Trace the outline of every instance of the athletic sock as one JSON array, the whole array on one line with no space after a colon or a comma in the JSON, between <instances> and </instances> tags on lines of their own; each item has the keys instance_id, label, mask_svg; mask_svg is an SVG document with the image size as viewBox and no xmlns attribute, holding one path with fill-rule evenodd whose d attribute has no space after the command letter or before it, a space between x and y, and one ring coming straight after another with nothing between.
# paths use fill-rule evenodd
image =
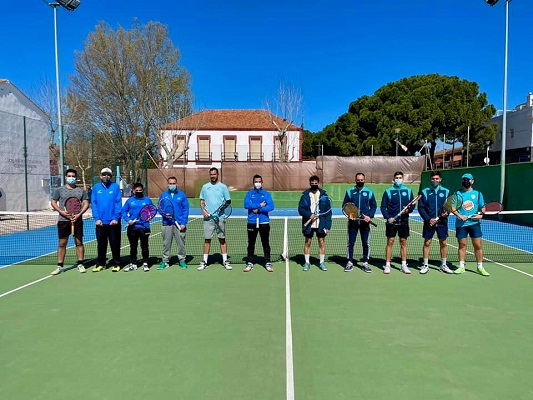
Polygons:
<instances>
[{"instance_id":1,"label":"athletic sock","mask_svg":"<svg viewBox=\"0 0 533 400\"><path fill-rule=\"evenodd\" d=\"M222 254L222 258L223 262L226 262L227 260L227 254Z\"/></svg>"},{"instance_id":2,"label":"athletic sock","mask_svg":"<svg viewBox=\"0 0 533 400\"><path fill-rule=\"evenodd\" d=\"M423 265L428 265L429 259L428 258L424 258L423 261Z\"/></svg>"},{"instance_id":3,"label":"athletic sock","mask_svg":"<svg viewBox=\"0 0 533 400\"><path fill-rule=\"evenodd\" d=\"M310 262L310 255L308 254L304 254L305 263L309 264Z\"/></svg>"},{"instance_id":4,"label":"athletic sock","mask_svg":"<svg viewBox=\"0 0 533 400\"><path fill-rule=\"evenodd\" d=\"M477 264L477 268L483 268L483 263L482 262L478 262Z\"/></svg>"},{"instance_id":5,"label":"athletic sock","mask_svg":"<svg viewBox=\"0 0 533 400\"><path fill-rule=\"evenodd\" d=\"M461 259L459 262L459 266L460 268L464 268L465 264L465 263L464 259L462 262Z\"/></svg>"},{"instance_id":6,"label":"athletic sock","mask_svg":"<svg viewBox=\"0 0 533 400\"><path fill-rule=\"evenodd\" d=\"M78 265L83 264L83 260L78 260L77 263Z\"/></svg>"},{"instance_id":7,"label":"athletic sock","mask_svg":"<svg viewBox=\"0 0 533 400\"><path fill-rule=\"evenodd\" d=\"M203 260L207 265L208 258L208 254L204 254L203 256Z\"/></svg>"},{"instance_id":8,"label":"athletic sock","mask_svg":"<svg viewBox=\"0 0 533 400\"><path fill-rule=\"evenodd\" d=\"M407 267L407 263L406 260L402 260L401 262L401 266L403 267Z\"/></svg>"},{"instance_id":9,"label":"athletic sock","mask_svg":"<svg viewBox=\"0 0 533 400\"><path fill-rule=\"evenodd\" d=\"M441 261L441 265L443 266L447 264L447 260L446 258L442 258Z\"/></svg>"},{"instance_id":10,"label":"athletic sock","mask_svg":"<svg viewBox=\"0 0 533 400\"><path fill-rule=\"evenodd\" d=\"M386 262L385 266L388 267L390 267L390 262Z\"/></svg>"},{"instance_id":11,"label":"athletic sock","mask_svg":"<svg viewBox=\"0 0 533 400\"><path fill-rule=\"evenodd\" d=\"M320 263L324 263L325 259L325 254L320 254Z\"/></svg>"},{"instance_id":12,"label":"athletic sock","mask_svg":"<svg viewBox=\"0 0 533 400\"><path fill-rule=\"evenodd\" d=\"M57 263L58 267L59 267L63 268L64 264L63 262L59 262Z\"/></svg>"}]
</instances>

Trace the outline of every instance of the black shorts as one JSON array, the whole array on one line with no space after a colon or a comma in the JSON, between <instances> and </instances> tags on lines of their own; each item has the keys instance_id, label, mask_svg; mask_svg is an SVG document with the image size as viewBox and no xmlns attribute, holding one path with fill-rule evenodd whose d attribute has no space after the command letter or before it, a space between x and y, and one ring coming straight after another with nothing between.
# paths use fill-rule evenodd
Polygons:
<instances>
[{"instance_id":1,"label":"black shorts","mask_svg":"<svg viewBox=\"0 0 533 400\"><path fill-rule=\"evenodd\" d=\"M57 225L58 231L58 235L59 239L63 239L68 238L71 234L71 221L58 221ZM74 226L74 236L80 240L82 240L83 236L83 221L80 217L75 223Z\"/></svg>"},{"instance_id":2,"label":"black shorts","mask_svg":"<svg viewBox=\"0 0 533 400\"><path fill-rule=\"evenodd\" d=\"M422 235L424 239L432 239L436 231L439 240L443 240L447 238L448 236L448 226L446 225L440 224L430 225L429 222L425 221L424 222Z\"/></svg>"},{"instance_id":3,"label":"black shorts","mask_svg":"<svg viewBox=\"0 0 533 400\"><path fill-rule=\"evenodd\" d=\"M307 238L312 238L316 233L317 238L321 238L326 237L327 234L324 232L322 231L320 234L317 228L312 228L310 231L310 233L304 233L304 236Z\"/></svg>"},{"instance_id":4,"label":"black shorts","mask_svg":"<svg viewBox=\"0 0 533 400\"><path fill-rule=\"evenodd\" d=\"M388 238L392 238L396 236L397 235L401 238L405 238L409 237L410 233L409 225L408 222L407 223L403 223L398 225L396 224L386 224L386 237Z\"/></svg>"}]
</instances>

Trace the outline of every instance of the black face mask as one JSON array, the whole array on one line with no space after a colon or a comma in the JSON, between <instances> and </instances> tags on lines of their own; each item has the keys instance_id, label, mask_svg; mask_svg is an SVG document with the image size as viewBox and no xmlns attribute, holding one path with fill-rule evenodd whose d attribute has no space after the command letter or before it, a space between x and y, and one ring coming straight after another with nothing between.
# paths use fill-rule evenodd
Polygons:
<instances>
[{"instance_id":1,"label":"black face mask","mask_svg":"<svg viewBox=\"0 0 533 400\"><path fill-rule=\"evenodd\" d=\"M356 186L359 188L365 187L364 186L364 182L356 182Z\"/></svg>"},{"instance_id":2,"label":"black face mask","mask_svg":"<svg viewBox=\"0 0 533 400\"><path fill-rule=\"evenodd\" d=\"M464 188L468 188L467 189L471 187L472 185L470 181L471 180L464 180L462 181L462 185Z\"/></svg>"},{"instance_id":3,"label":"black face mask","mask_svg":"<svg viewBox=\"0 0 533 400\"><path fill-rule=\"evenodd\" d=\"M142 192L135 192L135 197L138 198L142 198L144 197L144 193Z\"/></svg>"},{"instance_id":4,"label":"black face mask","mask_svg":"<svg viewBox=\"0 0 533 400\"><path fill-rule=\"evenodd\" d=\"M310 189L315 192L318 190L318 185L310 185Z\"/></svg>"}]
</instances>

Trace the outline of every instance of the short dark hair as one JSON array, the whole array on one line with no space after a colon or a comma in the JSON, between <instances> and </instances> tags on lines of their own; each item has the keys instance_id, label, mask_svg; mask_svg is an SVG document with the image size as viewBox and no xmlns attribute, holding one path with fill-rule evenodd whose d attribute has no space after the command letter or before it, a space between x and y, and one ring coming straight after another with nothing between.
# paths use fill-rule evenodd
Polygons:
<instances>
[{"instance_id":1,"label":"short dark hair","mask_svg":"<svg viewBox=\"0 0 533 400\"><path fill-rule=\"evenodd\" d=\"M209 170L209 172L214 171L216 171L217 175L219 173L218 168L214 167L211 167Z\"/></svg>"},{"instance_id":2,"label":"short dark hair","mask_svg":"<svg viewBox=\"0 0 533 400\"><path fill-rule=\"evenodd\" d=\"M403 176L402 177L404 176L403 172L399 171L398 171L394 173L393 177L399 175Z\"/></svg>"},{"instance_id":3,"label":"short dark hair","mask_svg":"<svg viewBox=\"0 0 533 400\"><path fill-rule=\"evenodd\" d=\"M430 177L437 176L442 177L441 172L439 171L432 171Z\"/></svg>"},{"instance_id":4,"label":"short dark hair","mask_svg":"<svg viewBox=\"0 0 533 400\"><path fill-rule=\"evenodd\" d=\"M355 178L356 177L359 175L363 175L361 176L365 177L365 174L361 172L359 172L355 174Z\"/></svg>"},{"instance_id":5,"label":"short dark hair","mask_svg":"<svg viewBox=\"0 0 533 400\"><path fill-rule=\"evenodd\" d=\"M140 188L144 190L144 187L142 183L138 182L134 184L134 191L136 188Z\"/></svg>"},{"instance_id":6,"label":"short dark hair","mask_svg":"<svg viewBox=\"0 0 533 400\"><path fill-rule=\"evenodd\" d=\"M258 174L256 174L253 176L253 180L254 182L256 178L262 179L261 180L261 181L263 180L262 176Z\"/></svg>"},{"instance_id":7,"label":"short dark hair","mask_svg":"<svg viewBox=\"0 0 533 400\"><path fill-rule=\"evenodd\" d=\"M74 173L77 178L77 171L74 169L69 168L69 169L66 170L65 175L67 175L69 173Z\"/></svg>"},{"instance_id":8,"label":"short dark hair","mask_svg":"<svg viewBox=\"0 0 533 400\"><path fill-rule=\"evenodd\" d=\"M309 178L309 183L311 183L311 181L315 181L320 182L320 180L318 176L316 175L314 175Z\"/></svg>"},{"instance_id":9,"label":"short dark hair","mask_svg":"<svg viewBox=\"0 0 533 400\"><path fill-rule=\"evenodd\" d=\"M172 180L176 180L177 183L177 178L173 176L171 176L167 178L167 184L168 182L168 181L172 179Z\"/></svg>"}]
</instances>

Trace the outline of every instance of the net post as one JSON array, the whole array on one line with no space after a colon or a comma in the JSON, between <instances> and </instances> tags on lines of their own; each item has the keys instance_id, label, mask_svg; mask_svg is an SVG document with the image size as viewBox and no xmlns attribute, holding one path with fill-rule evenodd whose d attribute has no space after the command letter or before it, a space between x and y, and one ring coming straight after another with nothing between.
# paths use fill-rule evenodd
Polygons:
<instances>
[{"instance_id":1,"label":"net post","mask_svg":"<svg viewBox=\"0 0 533 400\"><path fill-rule=\"evenodd\" d=\"M283 249L282 258L285 260L289 259L288 258L288 217L285 217L284 220L284 232Z\"/></svg>"}]
</instances>

